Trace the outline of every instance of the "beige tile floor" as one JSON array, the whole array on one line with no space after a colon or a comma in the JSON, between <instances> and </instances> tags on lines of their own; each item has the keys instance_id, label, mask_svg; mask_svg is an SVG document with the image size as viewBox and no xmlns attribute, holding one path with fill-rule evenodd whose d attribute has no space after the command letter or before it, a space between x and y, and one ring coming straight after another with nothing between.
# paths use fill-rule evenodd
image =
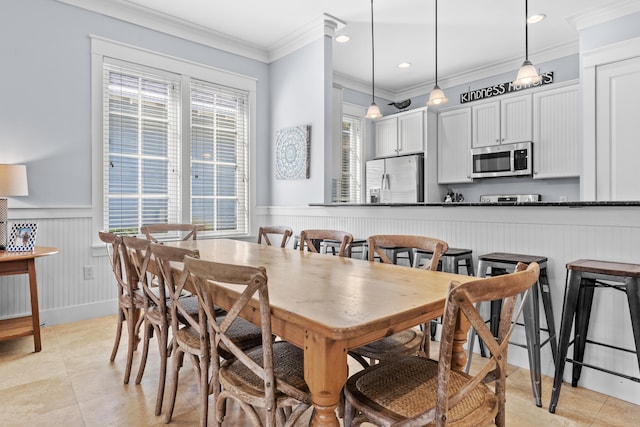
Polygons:
<instances>
[{"instance_id":1,"label":"beige tile floor","mask_svg":"<svg viewBox=\"0 0 640 427\"><path fill-rule=\"evenodd\" d=\"M110 363L109 358L115 334L115 316L109 316L80 322L44 328L42 332L43 351L34 354L32 337L26 337L0 343L0 426L164 426L164 417L154 415L158 371L157 348L154 342L143 380L140 385L133 385L139 356L136 352L130 385L123 385L126 339L126 331L115 363ZM543 381L543 408L537 408L532 399L527 369L512 367L507 384L507 425L520 427L535 426L631 426L640 424L640 407L602 394L581 388L564 387L556 414L550 414L547 409L552 379L546 376ZM198 399L195 375L188 365L181 372L179 395L171 426L189 426L198 424ZM239 409L231 405L224 426L243 426L247 424ZM301 424L306 424L308 417Z\"/></svg>"}]
</instances>

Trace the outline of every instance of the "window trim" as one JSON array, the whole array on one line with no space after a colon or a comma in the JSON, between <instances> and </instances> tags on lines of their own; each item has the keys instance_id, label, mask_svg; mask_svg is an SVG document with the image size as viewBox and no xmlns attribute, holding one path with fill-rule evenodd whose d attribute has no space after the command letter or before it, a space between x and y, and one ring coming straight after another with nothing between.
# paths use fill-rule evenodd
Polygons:
<instances>
[{"instance_id":1,"label":"window trim","mask_svg":"<svg viewBox=\"0 0 640 427\"><path fill-rule=\"evenodd\" d=\"M256 94L257 82L255 78L237 74L187 60L106 39L95 35L90 35L91 43L91 133L92 155L92 211L93 247L102 247L97 232L103 228L103 99L103 66L105 57L156 68L166 71L247 91L249 93L248 126L248 138L249 144L247 148L248 166L247 174L248 186L247 190L248 234L252 229L255 222L255 177L256 166L254 153L256 149ZM189 162L190 157L184 154L189 152L188 144L181 144L182 152L182 170L190 170ZM183 192L183 213L188 213L190 208L190 192ZM188 121L189 117L182 116L180 135L182 141L183 129L189 129ZM183 90L182 101L189 97L190 90Z\"/></svg>"},{"instance_id":2,"label":"window trim","mask_svg":"<svg viewBox=\"0 0 640 427\"><path fill-rule=\"evenodd\" d=\"M366 162L367 160L365 156L367 143L367 122L364 117L366 113L366 108L362 106L349 103L343 101L340 127L341 132L342 130L342 116L347 115L359 117L361 118L361 122L360 126L361 130L361 137L360 156L361 160L360 183L361 190L360 199L361 197L360 203L365 203L366 195L365 197L366 187Z\"/></svg>"}]
</instances>

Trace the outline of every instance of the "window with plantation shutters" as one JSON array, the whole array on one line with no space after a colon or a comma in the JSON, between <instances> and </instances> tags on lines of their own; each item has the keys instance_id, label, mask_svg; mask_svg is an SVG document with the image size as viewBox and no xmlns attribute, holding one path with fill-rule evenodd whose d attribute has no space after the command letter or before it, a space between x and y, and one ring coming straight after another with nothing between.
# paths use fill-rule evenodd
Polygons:
<instances>
[{"instance_id":1,"label":"window with plantation shutters","mask_svg":"<svg viewBox=\"0 0 640 427\"><path fill-rule=\"evenodd\" d=\"M247 221L246 166L247 114L248 97L247 93L198 81L191 82L191 213L193 223L200 225L202 231L223 234L229 230L245 229Z\"/></svg>"},{"instance_id":2,"label":"window with plantation shutters","mask_svg":"<svg viewBox=\"0 0 640 427\"><path fill-rule=\"evenodd\" d=\"M102 180L103 202L101 228L120 233L137 234L142 225L164 223L192 223L200 226L198 236L242 235L247 233L249 220L248 203L248 164L250 92L183 74L111 58L101 57L102 81ZM185 65L160 57L175 68L184 66L186 71L216 76L222 74L189 63ZM234 77L236 81L244 84L242 79Z\"/></svg>"},{"instance_id":3,"label":"window with plantation shutters","mask_svg":"<svg viewBox=\"0 0 640 427\"><path fill-rule=\"evenodd\" d=\"M361 156L362 150L362 118L358 116L343 114L342 119L342 145L341 168L341 174L337 190L337 202L350 203L360 203L361 199L361 184L362 162Z\"/></svg>"},{"instance_id":4,"label":"window with plantation shutters","mask_svg":"<svg viewBox=\"0 0 640 427\"><path fill-rule=\"evenodd\" d=\"M180 81L178 77L124 65L107 64L104 68L104 161L104 193L105 197L104 216L108 230L121 233L135 234L143 224L180 222L179 189L180 170L179 147L179 115Z\"/></svg>"}]
</instances>

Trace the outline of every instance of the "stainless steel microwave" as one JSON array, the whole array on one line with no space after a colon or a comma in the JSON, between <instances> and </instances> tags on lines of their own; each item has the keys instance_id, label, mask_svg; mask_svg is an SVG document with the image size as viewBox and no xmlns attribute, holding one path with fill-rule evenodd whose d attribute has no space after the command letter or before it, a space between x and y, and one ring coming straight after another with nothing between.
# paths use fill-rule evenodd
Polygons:
<instances>
[{"instance_id":1,"label":"stainless steel microwave","mask_svg":"<svg viewBox=\"0 0 640 427\"><path fill-rule=\"evenodd\" d=\"M532 175L532 142L521 142L523 143L505 144L501 145L476 148L471 149L472 159L472 178L479 178L498 177Z\"/></svg>"}]
</instances>

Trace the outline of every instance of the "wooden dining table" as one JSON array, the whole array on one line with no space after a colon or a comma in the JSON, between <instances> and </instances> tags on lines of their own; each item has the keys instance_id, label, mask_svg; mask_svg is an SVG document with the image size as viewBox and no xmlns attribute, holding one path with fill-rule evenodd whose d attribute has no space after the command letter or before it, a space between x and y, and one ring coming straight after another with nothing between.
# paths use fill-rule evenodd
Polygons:
<instances>
[{"instance_id":1,"label":"wooden dining table","mask_svg":"<svg viewBox=\"0 0 640 427\"><path fill-rule=\"evenodd\" d=\"M348 377L347 354L349 350L438 317L442 315L449 283L453 280L464 282L476 279L471 276L459 275L301 251L227 239L212 239L165 243L169 245L199 250L201 259L224 263L266 267L267 273L273 333L304 350L304 374L315 410L311 422L312 426L339 426L335 410L340 401L341 391ZM468 322L459 319L455 337L452 367L461 370L465 367L466 355L463 347L468 331ZM230 307L239 295L229 287L228 293L221 293L215 303L226 309ZM241 316L254 323L259 324L259 311L246 310Z\"/></svg>"}]
</instances>

